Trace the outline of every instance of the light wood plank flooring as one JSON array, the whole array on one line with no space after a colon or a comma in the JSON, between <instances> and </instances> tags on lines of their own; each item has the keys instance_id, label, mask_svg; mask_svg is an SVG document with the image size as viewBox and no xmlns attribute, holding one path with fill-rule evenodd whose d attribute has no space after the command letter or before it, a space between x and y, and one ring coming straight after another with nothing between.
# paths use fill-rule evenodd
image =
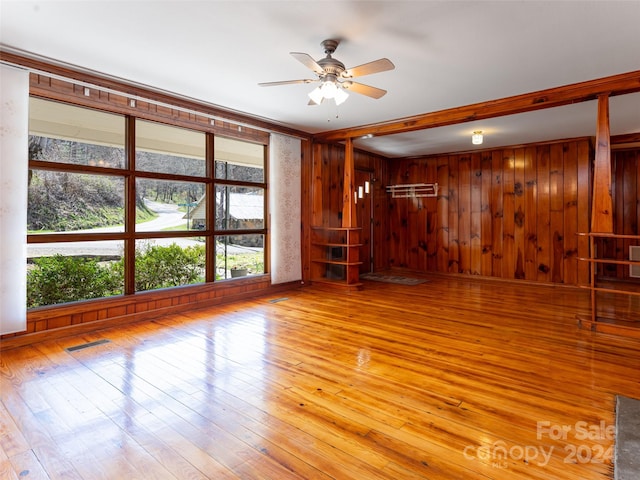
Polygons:
<instances>
[{"instance_id":1,"label":"light wood plank flooring","mask_svg":"<svg viewBox=\"0 0 640 480\"><path fill-rule=\"evenodd\" d=\"M0 369L0 478L5 479L408 479L555 479L582 480L611 478L615 394L640 398L640 340L578 330L574 315L590 313L588 291L561 287L535 286L434 275L425 283L414 287L366 281L362 292L340 293L311 287L262 298L2 351ZM74 351L65 349L105 338L110 342Z\"/></svg>"}]
</instances>

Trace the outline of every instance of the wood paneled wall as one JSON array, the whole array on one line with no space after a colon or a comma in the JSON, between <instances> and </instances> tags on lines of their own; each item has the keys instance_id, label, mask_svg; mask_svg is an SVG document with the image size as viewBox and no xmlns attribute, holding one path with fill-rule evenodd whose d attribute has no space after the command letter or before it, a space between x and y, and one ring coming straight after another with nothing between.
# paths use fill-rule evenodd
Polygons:
<instances>
[{"instance_id":1,"label":"wood paneled wall","mask_svg":"<svg viewBox=\"0 0 640 480\"><path fill-rule=\"evenodd\" d=\"M640 148L635 149L612 151L611 155L612 167L612 179L613 219L614 233L622 235L640 235ZM598 257L611 258L617 260L629 260L629 246L640 244L637 240L623 239L614 240L608 239L597 239ZM598 270L599 276L608 279L614 279L631 280L629 276L629 269L628 265L603 264Z\"/></svg>"},{"instance_id":2,"label":"wood paneled wall","mask_svg":"<svg viewBox=\"0 0 640 480\"><path fill-rule=\"evenodd\" d=\"M576 259L588 255L588 242L575 233L589 231L590 194L592 149L589 138L568 141L422 158L389 161L389 184L439 183L439 192L437 198L406 198L390 199L388 215L390 237L388 243L389 265L422 271L447 272L554 283L585 284L589 281L589 265Z\"/></svg>"},{"instance_id":3,"label":"wood paneled wall","mask_svg":"<svg viewBox=\"0 0 640 480\"><path fill-rule=\"evenodd\" d=\"M304 200L310 204L314 202L314 197L321 199L321 214L316 216L322 220L315 219L313 214L309 223L326 226L337 227L341 225L341 214L342 210L345 149L344 145L332 144L316 144L313 149L315 155L319 156L317 172L311 172L313 161L303 161L303 178L307 177L311 178L314 186L310 191L310 198ZM388 268L388 199L386 193L386 183L388 163L387 159L371 153L355 150L354 155L354 164L356 170L371 172L373 179L370 193L373 197L372 215L374 220L372 240L374 265L376 270L382 270ZM308 272L308 266L303 264L303 272ZM356 217L361 216L361 209L357 209ZM362 226L362 218L358 218L358 225Z\"/></svg>"}]
</instances>

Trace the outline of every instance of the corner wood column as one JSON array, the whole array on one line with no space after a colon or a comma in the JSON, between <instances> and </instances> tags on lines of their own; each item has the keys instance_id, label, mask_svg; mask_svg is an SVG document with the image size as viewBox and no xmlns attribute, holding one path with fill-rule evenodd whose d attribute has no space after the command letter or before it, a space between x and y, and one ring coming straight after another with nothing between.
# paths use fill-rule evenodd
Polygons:
<instances>
[{"instance_id":1,"label":"corner wood column","mask_svg":"<svg viewBox=\"0 0 640 480\"><path fill-rule=\"evenodd\" d=\"M597 330L597 293L596 288L597 266L595 260L595 238L593 234L598 234L602 233L613 234L613 206L611 190L611 165L609 111L609 94L600 94L598 98L598 104L596 134L596 146L594 167L592 201L590 247L590 285L591 319L585 322L593 330ZM579 316L579 320L582 325L583 320Z\"/></svg>"},{"instance_id":2,"label":"corner wood column","mask_svg":"<svg viewBox=\"0 0 640 480\"><path fill-rule=\"evenodd\" d=\"M598 96L598 107L596 137L596 145L593 184L592 212L591 225L591 232L596 233L613 233L613 211L611 188L611 164L610 141L609 108L609 94L603 94Z\"/></svg>"},{"instance_id":3,"label":"corner wood column","mask_svg":"<svg viewBox=\"0 0 640 480\"><path fill-rule=\"evenodd\" d=\"M344 167L343 190L342 227L351 229L347 234L347 261L349 264L346 268L346 281L347 285L359 285L359 242L360 232L358 228L355 198L356 187L355 184L355 172L353 143L351 138L347 138L345 144L345 162Z\"/></svg>"},{"instance_id":4,"label":"corner wood column","mask_svg":"<svg viewBox=\"0 0 640 480\"><path fill-rule=\"evenodd\" d=\"M348 137L345 144L345 161L344 168L343 191L342 225L342 227L357 227L357 220L354 194L356 190L354 185L355 179L354 153L352 139Z\"/></svg>"},{"instance_id":5,"label":"corner wood column","mask_svg":"<svg viewBox=\"0 0 640 480\"><path fill-rule=\"evenodd\" d=\"M311 282L321 284L335 288L354 290L360 289L362 285L359 281L359 270L361 262L359 262L359 228L357 224L354 194L355 190L354 183L355 174L353 148L351 140L347 140L344 171L343 188L342 221L340 226L332 225L323 201L323 176L322 172L323 164L323 144L313 144L312 175L312 187L309 272Z\"/></svg>"},{"instance_id":6,"label":"corner wood column","mask_svg":"<svg viewBox=\"0 0 640 480\"><path fill-rule=\"evenodd\" d=\"M323 226L327 220L324 218L323 195L322 168L322 144L315 143L312 147L312 162L311 173L312 177L311 198L311 225L316 226Z\"/></svg>"}]
</instances>

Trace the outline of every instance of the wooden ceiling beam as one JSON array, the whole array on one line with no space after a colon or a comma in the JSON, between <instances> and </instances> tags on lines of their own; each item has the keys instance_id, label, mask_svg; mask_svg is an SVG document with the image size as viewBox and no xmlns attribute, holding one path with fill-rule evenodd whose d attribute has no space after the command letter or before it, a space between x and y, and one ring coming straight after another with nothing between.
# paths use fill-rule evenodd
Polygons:
<instances>
[{"instance_id":1,"label":"wooden ceiling beam","mask_svg":"<svg viewBox=\"0 0 640 480\"><path fill-rule=\"evenodd\" d=\"M611 96L640 92L640 70L607 77L489 101L393 120L356 127L318 133L313 136L315 142L332 142L369 135L380 136L408 132L514 114L555 107L597 99L602 93Z\"/></svg>"}]
</instances>

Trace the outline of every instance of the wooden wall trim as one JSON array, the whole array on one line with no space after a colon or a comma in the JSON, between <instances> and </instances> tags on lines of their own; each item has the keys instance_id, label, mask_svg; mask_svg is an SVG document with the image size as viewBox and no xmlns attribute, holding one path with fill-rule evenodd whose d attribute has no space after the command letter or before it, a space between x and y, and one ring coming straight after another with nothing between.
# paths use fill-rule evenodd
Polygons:
<instances>
[{"instance_id":1,"label":"wooden wall trim","mask_svg":"<svg viewBox=\"0 0 640 480\"><path fill-rule=\"evenodd\" d=\"M640 91L640 70L622 74L538 91L470 105L464 106L352 128L324 132L314 135L314 141L328 142L360 137L366 134L381 135L386 135L413 131L526 112L559 106L596 99L600 94L618 95L636 92Z\"/></svg>"},{"instance_id":2,"label":"wooden wall trim","mask_svg":"<svg viewBox=\"0 0 640 480\"><path fill-rule=\"evenodd\" d=\"M265 134L260 129L270 132L276 132L310 140L310 135L304 132L286 127L215 105L193 99L182 97L176 94L131 83L121 79L117 79L102 73L84 70L60 63L52 63L39 59L0 49L0 61L6 63L26 68L33 72L32 77L44 77L51 75L47 81L39 81L40 85L31 85L32 93L67 102L70 97L64 97L64 92L57 90L56 85L64 83L64 79L69 82L88 83L106 89L121 92L123 101L119 102L120 113L127 113L144 118L144 107L150 110L148 105L139 105L142 101L134 108L129 107L127 100L128 96L151 100L195 112L188 120L181 119L175 110L157 108L155 114L173 120L196 122L203 124L210 123L208 118L199 119L196 112L220 118L215 120L215 127L230 134L237 133L239 123L243 128L244 138L253 125L256 129L255 133L260 136ZM85 97L86 106L100 107L100 103L92 105L92 101L98 100L98 94L94 93L89 97ZM104 105L104 97L110 94L102 94L101 104Z\"/></svg>"}]
</instances>

